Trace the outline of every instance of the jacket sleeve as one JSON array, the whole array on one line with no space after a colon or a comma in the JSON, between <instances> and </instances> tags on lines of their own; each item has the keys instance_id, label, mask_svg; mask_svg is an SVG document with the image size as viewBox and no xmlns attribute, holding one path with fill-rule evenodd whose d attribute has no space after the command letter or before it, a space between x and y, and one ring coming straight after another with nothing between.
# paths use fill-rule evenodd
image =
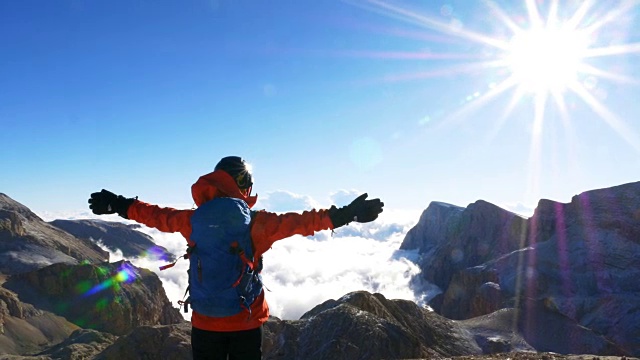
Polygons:
<instances>
[{"instance_id":1,"label":"jacket sleeve","mask_svg":"<svg viewBox=\"0 0 640 360\"><path fill-rule=\"evenodd\" d=\"M191 234L191 224L190 219L194 210L181 210L149 204L138 200L135 200L128 209L127 215L129 219L157 229L164 232L180 232L188 241Z\"/></svg>"},{"instance_id":2,"label":"jacket sleeve","mask_svg":"<svg viewBox=\"0 0 640 360\"><path fill-rule=\"evenodd\" d=\"M334 228L327 210L312 210L301 213L290 213L280 214L264 211L258 211L255 215L251 231L252 238L256 249L256 254L262 254L272 246L275 241L280 240L295 235L311 236L318 231Z\"/></svg>"}]
</instances>

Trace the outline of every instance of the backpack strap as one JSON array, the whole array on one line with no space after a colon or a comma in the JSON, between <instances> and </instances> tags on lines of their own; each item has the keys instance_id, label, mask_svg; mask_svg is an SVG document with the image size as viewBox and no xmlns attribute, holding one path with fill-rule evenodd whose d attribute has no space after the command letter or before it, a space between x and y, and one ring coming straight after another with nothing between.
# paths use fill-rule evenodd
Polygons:
<instances>
[{"instance_id":1,"label":"backpack strap","mask_svg":"<svg viewBox=\"0 0 640 360\"><path fill-rule=\"evenodd\" d=\"M238 254L244 264L248 265L252 272L255 268L254 262L248 259L244 251L239 245L237 241L235 241L231 244L230 248L230 252L233 254Z\"/></svg>"},{"instance_id":2,"label":"backpack strap","mask_svg":"<svg viewBox=\"0 0 640 360\"><path fill-rule=\"evenodd\" d=\"M187 259L189 259L190 255L195 247L196 246L188 246L186 251L184 255L178 258L173 262L166 265L160 266L159 269L161 271L165 270L174 266L175 266L176 262L182 258Z\"/></svg>"},{"instance_id":3,"label":"backpack strap","mask_svg":"<svg viewBox=\"0 0 640 360\"><path fill-rule=\"evenodd\" d=\"M193 251L195 247L196 246L188 246L186 251L184 255L178 258L173 262L166 265L162 266L159 267L160 271L165 270L174 266L181 258L188 259ZM187 295L189 292L190 286L187 286L187 288L184 295L183 294L183 299L187 298L185 299L187 300L178 300L178 304L182 307L184 308L184 313L188 313L188 308L190 305L190 297L187 297Z\"/></svg>"}]
</instances>

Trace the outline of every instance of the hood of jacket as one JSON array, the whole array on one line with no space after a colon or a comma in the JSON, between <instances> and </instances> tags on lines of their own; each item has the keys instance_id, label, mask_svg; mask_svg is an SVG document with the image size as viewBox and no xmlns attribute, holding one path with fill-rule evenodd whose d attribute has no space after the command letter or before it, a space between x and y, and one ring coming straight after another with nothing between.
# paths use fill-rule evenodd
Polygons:
<instances>
[{"instance_id":1,"label":"hood of jacket","mask_svg":"<svg viewBox=\"0 0 640 360\"><path fill-rule=\"evenodd\" d=\"M244 200L250 208L254 206L257 200L257 195L253 196L245 196L240 190L231 176L223 170L217 170L202 176L192 185L191 189L193 200L198 207L216 197L230 197Z\"/></svg>"}]
</instances>

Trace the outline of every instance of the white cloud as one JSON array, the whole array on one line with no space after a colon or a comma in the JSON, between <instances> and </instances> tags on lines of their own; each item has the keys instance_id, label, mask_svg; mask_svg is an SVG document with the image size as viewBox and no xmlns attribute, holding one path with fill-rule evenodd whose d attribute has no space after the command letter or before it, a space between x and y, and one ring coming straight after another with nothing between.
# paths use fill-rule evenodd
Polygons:
<instances>
[{"instance_id":1,"label":"white cloud","mask_svg":"<svg viewBox=\"0 0 640 360\"><path fill-rule=\"evenodd\" d=\"M188 284L188 277L187 273L189 266L189 261L181 257L185 254L187 246L186 240L178 233L164 233L155 229L143 226L138 230L152 237L157 245L165 247L170 252L175 255L178 259L173 267L161 271L159 267L169 264L167 261L160 260L156 260L148 258L127 259L137 267L146 268L156 273L161 280L169 301L178 309L178 301L183 300ZM112 252L111 263L122 258L121 253L119 258L114 258ZM186 314L180 311L186 319L190 319L190 312Z\"/></svg>"},{"instance_id":2,"label":"white cloud","mask_svg":"<svg viewBox=\"0 0 640 360\"><path fill-rule=\"evenodd\" d=\"M296 236L278 241L265 255L265 265L262 275L267 289L266 296L273 315L283 319L298 319L302 314L329 299L337 299L349 292L359 290L382 293L387 298L413 300L420 304L425 297L414 293L410 286L412 278L421 271L412 261L418 254L398 250L406 232L417 222L420 212L395 211L386 209L375 222L364 224L352 224L336 230L333 235L327 230L308 238ZM135 265L154 271L162 281L169 300L178 308L177 300L182 300L188 284L187 270L189 265L187 260L181 258L173 268L162 271L158 268L167 262L142 258L129 260ZM297 195L284 191L277 191L266 198L270 211L298 211L314 207L318 203L310 197ZM153 237L157 245L164 247L178 257L182 256L186 249L186 240L178 233L163 233L157 230L143 226L138 230ZM99 216L82 212L82 216L65 214L67 219L91 218L132 223L115 215ZM338 205L341 198L351 200L360 193L352 191L342 191L331 195ZM122 253L112 253L111 262L122 259ZM44 217L48 221L61 217L48 214ZM190 319L190 313L184 314L186 319Z\"/></svg>"},{"instance_id":3,"label":"white cloud","mask_svg":"<svg viewBox=\"0 0 640 360\"><path fill-rule=\"evenodd\" d=\"M347 205L365 192L353 189L349 190L343 189L330 194L329 198L321 202L309 196L297 194L284 190L280 190L266 193L259 196L255 209L265 209L269 211L281 213L281 212L300 211L315 209L328 208L332 205L339 207ZM376 197L370 194L368 199L372 199Z\"/></svg>"},{"instance_id":4,"label":"white cloud","mask_svg":"<svg viewBox=\"0 0 640 360\"><path fill-rule=\"evenodd\" d=\"M296 236L276 242L271 250L265 253L265 267L263 273L264 284L272 291L267 291L267 299L274 315L286 319L296 319L317 305L329 299L336 299L351 291L362 290L381 293L389 298L399 298L417 301L416 296L409 286L411 279L421 271L410 259L414 254L410 252L401 252L397 251L405 234L397 234L384 242L360 237L333 237L326 241L318 242L300 236Z\"/></svg>"},{"instance_id":5,"label":"white cloud","mask_svg":"<svg viewBox=\"0 0 640 360\"><path fill-rule=\"evenodd\" d=\"M279 190L278 191L270 192L265 195L261 195L258 199L258 202L255 207L257 209L266 209L273 212L285 212L309 210L315 208L317 209L321 207L315 200L308 196L295 194L287 191Z\"/></svg>"}]
</instances>

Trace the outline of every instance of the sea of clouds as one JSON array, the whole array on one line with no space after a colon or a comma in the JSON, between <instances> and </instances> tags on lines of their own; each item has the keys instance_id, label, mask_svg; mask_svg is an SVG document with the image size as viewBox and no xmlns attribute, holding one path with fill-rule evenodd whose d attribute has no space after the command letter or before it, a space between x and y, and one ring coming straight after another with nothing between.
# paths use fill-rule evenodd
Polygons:
<instances>
[{"instance_id":1,"label":"sea of clouds","mask_svg":"<svg viewBox=\"0 0 640 360\"><path fill-rule=\"evenodd\" d=\"M419 256L416 252L399 250L406 233L419 219L420 212L406 212L386 209L377 220L366 224L352 223L332 232L328 230L319 232L311 237L295 236L278 241L264 255L263 281L266 287L266 297L273 315L282 319L295 320L314 307L329 299L337 299L350 292L361 290L380 293L391 299L408 299L424 306L425 301L439 291L436 287L421 281L420 270L415 262ZM128 260L136 266L150 269L156 273L162 281L169 300L178 308L177 301L183 299L188 282L187 276L188 260L181 259L170 269L160 271L159 267L168 263L166 261L141 257ZM283 191L277 191L262 196L255 208L278 212L300 211L329 207L311 198ZM165 233L143 226L138 230L151 236L157 244L179 257L185 253L187 241L178 233ZM134 223L114 215L96 216L87 211L79 214L41 214L45 220L95 218L110 221ZM341 191L330 196L331 203L340 206L347 204L360 194L356 192ZM110 262L124 259L121 252L111 252ZM183 313L186 319L190 319L190 313ZM171 206L185 209L191 206Z\"/></svg>"}]
</instances>

